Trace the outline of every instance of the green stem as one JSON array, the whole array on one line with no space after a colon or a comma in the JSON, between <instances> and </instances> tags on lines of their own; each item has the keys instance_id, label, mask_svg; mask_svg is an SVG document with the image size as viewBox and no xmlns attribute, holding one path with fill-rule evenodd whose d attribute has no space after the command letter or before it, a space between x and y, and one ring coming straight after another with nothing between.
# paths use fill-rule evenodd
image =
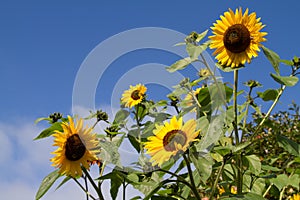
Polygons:
<instances>
[{"instance_id":1,"label":"green stem","mask_svg":"<svg viewBox=\"0 0 300 200\"><path fill-rule=\"evenodd\" d=\"M234 97L233 101L234 115L234 122L233 122L235 137L235 144L237 145L240 143L239 138L238 127L238 123L237 116L238 118L237 100L238 82L238 70L234 70L234 87L233 92ZM242 168L242 154L240 153L238 153L236 157L237 169L237 177L236 181L237 185L237 192L238 194L242 194L243 179Z\"/></svg>"},{"instance_id":2,"label":"green stem","mask_svg":"<svg viewBox=\"0 0 300 200\"><path fill-rule=\"evenodd\" d=\"M88 172L83 166L82 169L84 173L87 177L97 193L99 198L99 200L104 200L104 198L100 189L101 188L98 188L94 181Z\"/></svg>"},{"instance_id":3,"label":"green stem","mask_svg":"<svg viewBox=\"0 0 300 200\"><path fill-rule=\"evenodd\" d=\"M127 186L125 180L123 182L123 200L126 200L126 188Z\"/></svg>"},{"instance_id":4,"label":"green stem","mask_svg":"<svg viewBox=\"0 0 300 200\"><path fill-rule=\"evenodd\" d=\"M283 187L282 192L281 190L279 200L282 200L286 187L287 186Z\"/></svg>"},{"instance_id":5,"label":"green stem","mask_svg":"<svg viewBox=\"0 0 300 200\"><path fill-rule=\"evenodd\" d=\"M96 200L96 198L91 195L81 184L76 178L73 178L73 179L85 193L94 200Z\"/></svg>"},{"instance_id":6,"label":"green stem","mask_svg":"<svg viewBox=\"0 0 300 200\"><path fill-rule=\"evenodd\" d=\"M214 196L215 191L217 187L218 181L220 177L226 163L226 161L223 157L223 161L221 166L218 172L214 182L210 196L210 200L212 200Z\"/></svg>"},{"instance_id":7,"label":"green stem","mask_svg":"<svg viewBox=\"0 0 300 200\"><path fill-rule=\"evenodd\" d=\"M250 139L251 139L257 134L259 130L262 126L267 118L269 117L271 113L278 101L286 87L284 84L279 91L279 92L276 98L266 114L262 120L259 124L256 129L252 135Z\"/></svg>"},{"instance_id":8,"label":"green stem","mask_svg":"<svg viewBox=\"0 0 300 200\"><path fill-rule=\"evenodd\" d=\"M193 177L193 173L191 168L190 163L186 155L184 154L186 153L183 153L183 157L185 161L187 166L188 172L189 175L192 188L191 188L196 198L196 199L201 200L201 198L197 190L197 188L195 184L194 178Z\"/></svg>"},{"instance_id":9,"label":"green stem","mask_svg":"<svg viewBox=\"0 0 300 200\"><path fill-rule=\"evenodd\" d=\"M264 198L266 196L273 185L273 183L271 183L263 195Z\"/></svg>"},{"instance_id":10,"label":"green stem","mask_svg":"<svg viewBox=\"0 0 300 200\"><path fill-rule=\"evenodd\" d=\"M251 94L253 89L251 86L249 92L247 96L247 102L246 109L245 113L246 111L245 116L243 121L243 125L242 132L241 141L243 141L243 138L246 132L245 130L247 122L248 112L249 114L249 109L251 101Z\"/></svg>"},{"instance_id":11,"label":"green stem","mask_svg":"<svg viewBox=\"0 0 300 200\"><path fill-rule=\"evenodd\" d=\"M139 139L140 151L142 155L144 151L143 150L143 146L141 138L140 124L140 120L138 115L139 107L140 104L139 104L135 107L136 109L135 116L138 129L138 141Z\"/></svg>"},{"instance_id":12,"label":"green stem","mask_svg":"<svg viewBox=\"0 0 300 200\"><path fill-rule=\"evenodd\" d=\"M85 185L86 191L88 191L88 187L87 178L88 177L84 176ZM89 200L89 196L90 195L86 194L86 199Z\"/></svg>"}]
</instances>

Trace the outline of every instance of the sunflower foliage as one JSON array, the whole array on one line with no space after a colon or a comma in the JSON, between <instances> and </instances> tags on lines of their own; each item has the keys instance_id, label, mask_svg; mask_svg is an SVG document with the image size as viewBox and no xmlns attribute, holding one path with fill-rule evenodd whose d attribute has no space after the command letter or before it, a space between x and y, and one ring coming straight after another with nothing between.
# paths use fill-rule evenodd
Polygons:
<instances>
[{"instance_id":1,"label":"sunflower foliage","mask_svg":"<svg viewBox=\"0 0 300 200\"><path fill-rule=\"evenodd\" d=\"M183 43L178 43L177 46L185 46L188 57L182 58L165 69L171 73L190 67L194 62L202 65L197 78L186 77L175 86L165 99L154 101L147 97L147 93L152 93L141 83L129 87L120 98L120 109L115 116L109 116L101 110L93 111L83 119L78 116L63 117L61 113L55 113L45 118L40 118L35 122L48 121L50 125L38 135L35 140L50 137L54 139L53 146L57 149L53 152L52 165L56 168L44 178L36 195L36 199L40 199L59 180L58 188L70 181L74 181L88 198L104 200L108 194L114 200L121 192L125 200L129 185L138 191L134 199L197 199L246 199L250 200L271 199L299 199L300 170L300 143L299 128L300 108L294 102L288 111L279 111L273 114L273 110L286 89L297 84L300 62L298 56L288 60L281 59L279 55L262 44L267 34L261 30L265 27L254 12L249 14L248 8L243 12L240 7L234 11L230 9L211 27L212 33L207 38L208 30L201 33L193 32L185 38ZM248 80L241 87L239 74L239 70L254 70L250 66L253 58L258 56L260 49L274 70L269 77L278 88L263 89L262 84L254 80ZM131 158L123 158L119 151L124 147L132 149L137 157L129 166L123 166L122 160ZM203 53L208 48L213 49L217 64L210 67ZM216 74L217 69L233 74L233 82L223 83L221 75ZM279 69L288 67L291 69L290 74L284 76ZM106 127L101 132L96 132L96 126L100 123ZM110 183L110 188L107 192L103 186L104 181ZM82 125L92 121L92 126Z\"/></svg>"}]
</instances>

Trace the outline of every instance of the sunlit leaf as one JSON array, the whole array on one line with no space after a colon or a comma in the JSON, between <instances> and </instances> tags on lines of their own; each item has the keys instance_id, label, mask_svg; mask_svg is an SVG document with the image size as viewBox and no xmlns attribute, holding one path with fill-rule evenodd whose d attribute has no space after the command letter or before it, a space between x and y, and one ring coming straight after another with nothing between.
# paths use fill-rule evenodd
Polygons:
<instances>
[{"instance_id":1,"label":"sunlit leaf","mask_svg":"<svg viewBox=\"0 0 300 200\"><path fill-rule=\"evenodd\" d=\"M298 79L299 81L298 77L294 76L282 76L271 73L272 74L270 74L273 79L277 82L283 85L290 86L294 86L296 83L297 85Z\"/></svg>"},{"instance_id":2,"label":"sunlit leaf","mask_svg":"<svg viewBox=\"0 0 300 200\"><path fill-rule=\"evenodd\" d=\"M261 170L261 163L259 158L255 155L248 155L244 157L248 160L249 164L249 169L253 174L258 175L260 174Z\"/></svg>"},{"instance_id":3,"label":"sunlit leaf","mask_svg":"<svg viewBox=\"0 0 300 200\"><path fill-rule=\"evenodd\" d=\"M38 191L36 195L35 199L38 200L47 192L54 183L60 176L61 175L57 172L60 170L56 170L52 172L43 179Z\"/></svg>"},{"instance_id":4,"label":"sunlit leaf","mask_svg":"<svg viewBox=\"0 0 300 200\"><path fill-rule=\"evenodd\" d=\"M280 146L290 153L296 156L300 157L300 145L297 143L282 135L278 135L280 134L276 135L277 142L279 143L279 147Z\"/></svg>"},{"instance_id":5,"label":"sunlit leaf","mask_svg":"<svg viewBox=\"0 0 300 200\"><path fill-rule=\"evenodd\" d=\"M265 101L274 101L277 97L279 92L277 91L279 90L273 89L269 89L263 92L257 92L258 96L264 100Z\"/></svg>"},{"instance_id":6,"label":"sunlit leaf","mask_svg":"<svg viewBox=\"0 0 300 200\"><path fill-rule=\"evenodd\" d=\"M35 138L33 139L36 140L44 138L51 136L54 132L55 131L62 131L61 122L56 122L54 123L48 128L44 130Z\"/></svg>"},{"instance_id":7,"label":"sunlit leaf","mask_svg":"<svg viewBox=\"0 0 300 200\"><path fill-rule=\"evenodd\" d=\"M189 57L185 58L184 58L180 60L179 60L170 66L165 68L168 70L166 71L172 72L170 73L177 71L177 70L181 70L188 66L190 63L191 65L192 59Z\"/></svg>"},{"instance_id":8,"label":"sunlit leaf","mask_svg":"<svg viewBox=\"0 0 300 200\"><path fill-rule=\"evenodd\" d=\"M272 65L276 73L279 74L279 70L280 58L278 54L271 50L266 47L262 46L263 52Z\"/></svg>"},{"instance_id":9,"label":"sunlit leaf","mask_svg":"<svg viewBox=\"0 0 300 200\"><path fill-rule=\"evenodd\" d=\"M115 118L113 122L113 124L117 124L121 123L128 117L130 113L126 110L120 109L122 110L120 110L116 113Z\"/></svg>"}]
</instances>

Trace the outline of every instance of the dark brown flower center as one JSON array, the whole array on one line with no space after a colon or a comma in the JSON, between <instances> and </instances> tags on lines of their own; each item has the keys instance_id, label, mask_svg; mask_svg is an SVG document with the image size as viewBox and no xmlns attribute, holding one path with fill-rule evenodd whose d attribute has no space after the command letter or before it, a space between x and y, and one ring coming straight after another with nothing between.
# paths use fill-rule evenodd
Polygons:
<instances>
[{"instance_id":1,"label":"dark brown flower center","mask_svg":"<svg viewBox=\"0 0 300 200\"><path fill-rule=\"evenodd\" d=\"M177 144L181 144L183 146L185 145L187 140L186 133L180 130L173 130L169 132L168 132L163 139L163 144L166 151L174 151L176 150L175 143Z\"/></svg>"},{"instance_id":2,"label":"dark brown flower center","mask_svg":"<svg viewBox=\"0 0 300 200\"><path fill-rule=\"evenodd\" d=\"M68 160L72 161L76 161L83 157L84 153L85 155L86 148L82 141L81 140L78 134L75 134L68 138L65 144L65 155Z\"/></svg>"},{"instance_id":3,"label":"dark brown flower center","mask_svg":"<svg viewBox=\"0 0 300 200\"><path fill-rule=\"evenodd\" d=\"M225 31L225 33L223 38L223 42L226 49L233 53L240 53L246 50L250 44L251 40L250 33L249 31L244 25L240 24L236 24L231 26Z\"/></svg>"},{"instance_id":4,"label":"dark brown flower center","mask_svg":"<svg viewBox=\"0 0 300 200\"><path fill-rule=\"evenodd\" d=\"M140 99L140 94L139 90L136 90L132 92L131 97L133 100L137 100Z\"/></svg>"}]
</instances>

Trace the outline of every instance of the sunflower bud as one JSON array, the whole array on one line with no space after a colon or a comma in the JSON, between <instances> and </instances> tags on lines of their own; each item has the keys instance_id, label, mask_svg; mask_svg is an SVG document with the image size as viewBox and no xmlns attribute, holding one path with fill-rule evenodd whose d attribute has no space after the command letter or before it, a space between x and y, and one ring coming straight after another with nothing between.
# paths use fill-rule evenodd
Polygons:
<instances>
[{"instance_id":1,"label":"sunflower bud","mask_svg":"<svg viewBox=\"0 0 300 200\"><path fill-rule=\"evenodd\" d=\"M49 115L49 117L52 121L52 123L54 123L58 121L58 120L62 118L62 114L60 113L55 113L57 112L54 113Z\"/></svg>"},{"instance_id":2,"label":"sunflower bud","mask_svg":"<svg viewBox=\"0 0 300 200\"><path fill-rule=\"evenodd\" d=\"M108 114L107 113L102 111L103 110L98 110L96 114L97 114L97 121L102 121L100 120L104 121L107 121L108 119Z\"/></svg>"}]
</instances>

